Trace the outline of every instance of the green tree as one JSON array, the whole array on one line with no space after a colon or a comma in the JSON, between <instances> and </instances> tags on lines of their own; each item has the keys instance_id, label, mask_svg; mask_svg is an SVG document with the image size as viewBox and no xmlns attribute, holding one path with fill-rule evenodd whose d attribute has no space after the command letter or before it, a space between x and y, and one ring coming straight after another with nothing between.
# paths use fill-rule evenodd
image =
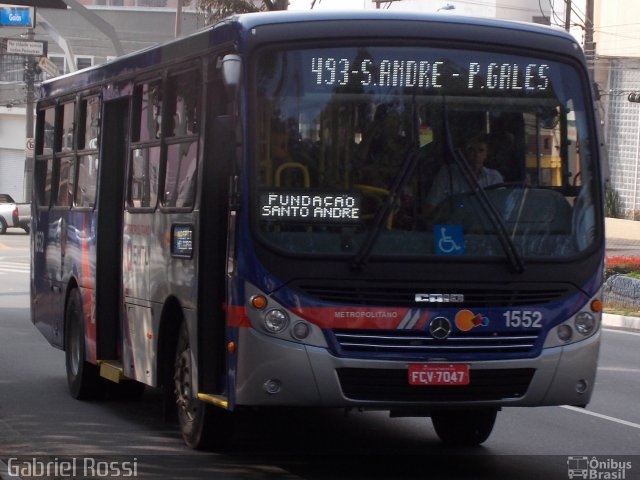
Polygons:
<instances>
[{"instance_id":1,"label":"green tree","mask_svg":"<svg viewBox=\"0 0 640 480\"><path fill-rule=\"evenodd\" d=\"M286 10L288 6L288 0L259 0L255 1L247 0L196 0L197 9L205 15L205 24L212 24L229 16L235 14L265 11ZM182 0L186 2L191 0Z\"/></svg>"}]
</instances>

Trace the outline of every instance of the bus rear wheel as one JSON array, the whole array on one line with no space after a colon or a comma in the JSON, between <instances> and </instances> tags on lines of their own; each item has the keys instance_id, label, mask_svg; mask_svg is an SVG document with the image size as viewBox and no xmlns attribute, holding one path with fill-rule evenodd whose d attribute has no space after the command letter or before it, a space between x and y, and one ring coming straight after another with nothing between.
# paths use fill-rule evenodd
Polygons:
<instances>
[{"instance_id":1,"label":"bus rear wheel","mask_svg":"<svg viewBox=\"0 0 640 480\"><path fill-rule=\"evenodd\" d=\"M432 412L431 417L434 428L439 438L446 444L453 446L476 446L481 444L489 438L494 426L497 414L497 409L491 408L486 409L464 410L447 410Z\"/></svg>"},{"instance_id":2,"label":"bus rear wheel","mask_svg":"<svg viewBox=\"0 0 640 480\"><path fill-rule=\"evenodd\" d=\"M177 414L182 436L185 442L190 448L202 450L219 449L229 446L233 432L233 417L232 413L199 400L193 388L193 379L194 371L188 331L185 323L183 322L178 336L174 366L174 391L177 408Z\"/></svg>"},{"instance_id":3,"label":"bus rear wheel","mask_svg":"<svg viewBox=\"0 0 640 480\"><path fill-rule=\"evenodd\" d=\"M105 392L105 382L99 375L98 367L86 361L85 332L84 319L81 296L79 291L76 287L70 293L65 313L65 360L68 385L71 396L77 399L90 399L103 397Z\"/></svg>"}]
</instances>

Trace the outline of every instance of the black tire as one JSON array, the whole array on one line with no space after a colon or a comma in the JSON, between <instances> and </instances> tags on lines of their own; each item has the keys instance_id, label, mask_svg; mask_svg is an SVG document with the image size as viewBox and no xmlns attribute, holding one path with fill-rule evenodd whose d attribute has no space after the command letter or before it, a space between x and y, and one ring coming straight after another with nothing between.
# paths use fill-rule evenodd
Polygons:
<instances>
[{"instance_id":1,"label":"black tire","mask_svg":"<svg viewBox=\"0 0 640 480\"><path fill-rule=\"evenodd\" d=\"M27 235L28 234L30 233L30 226L26 225L28 226L24 226L23 229Z\"/></svg>"},{"instance_id":2,"label":"black tire","mask_svg":"<svg viewBox=\"0 0 640 480\"><path fill-rule=\"evenodd\" d=\"M77 399L92 399L104 397L105 389L105 381L99 375L98 367L86 361L84 320L81 296L78 289L73 289L70 293L65 313L65 357L68 386L71 396Z\"/></svg>"},{"instance_id":3,"label":"black tire","mask_svg":"<svg viewBox=\"0 0 640 480\"><path fill-rule=\"evenodd\" d=\"M194 372L192 367L190 342L186 324L183 322L180 328L175 351L175 360L173 366L173 382L178 421L183 439L190 448L201 450L224 449L230 445L234 430L233 413L206 403L196 398L196 393L192 388L193 383L192 376Z\"/></svg>"},{"instance_id":4,"label":"black tire","mask_svg":"<svg viewBox=\"0 0 640 480\"><path fill-rule=\"evenodd\" d=\"M437 411L432 413L431 417L434 428L441 441L448 445L455 446L476 446L481 444L489 438L494 426L497 414L497 409L490 409L464 410L453 410Z\"/></svg>"},{"instance_id":5,"label":"black tire","mask_svg":"<svg viewBox=\"0 0 640 480\"><path fill-rule=\"evenodd\" d=\"M0 218L0 235L4 235L5 234L7 229L7 225L5 221L1 216Z\"/></svg>"}]
</instances>

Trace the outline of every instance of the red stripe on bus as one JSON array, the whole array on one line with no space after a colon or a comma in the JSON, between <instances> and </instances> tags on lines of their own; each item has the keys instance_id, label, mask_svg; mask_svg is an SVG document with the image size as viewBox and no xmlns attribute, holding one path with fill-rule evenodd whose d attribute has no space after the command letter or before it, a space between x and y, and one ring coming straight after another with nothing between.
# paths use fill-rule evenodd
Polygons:
<instances>
[{"instance_id":1,"label":"red stripe on bus","mask_svg":"<svg viewBox=\"0 0 640 480\"><path fill-rule=\"evenodd\" d=\"M93 321L95 313L95 307L93 299L93 279L91 271L89 253L89 248L87 240L87 216L84 216L82 223L82 238L80 239L81 261L81 277L79 282L81 287L85 287L80 289L83 305L83 310L85 318L85 328L86 336L85 340L87 359L90 363L95 363L97 359L96 338L96 323Z\"/></svg>"},{"instance_id":2,"label":"red stripe on bus","mask_svg":"<svg viewBox=\"0 0 640 480\"><path fill-rule=\"evenodd\" d=\"M225 309L227 313L227 326L231 327L246 328L250 327L250 322L248 317L246 314L244 306L232 306L226 305Z\"/></svg>"},{"instance_id":3,"label":"red stripe on bus","mask_svg":"<svg viewBox=\"0 0 640 480\"><path fill-rule=\"evenodd\" d=\"M350 307L299 307L291 310L297 315L310 322L315 324L321 328L342 328L365 329L396 329L410 309L406 308L372 308Z\"/></svg>"}]
</instances>

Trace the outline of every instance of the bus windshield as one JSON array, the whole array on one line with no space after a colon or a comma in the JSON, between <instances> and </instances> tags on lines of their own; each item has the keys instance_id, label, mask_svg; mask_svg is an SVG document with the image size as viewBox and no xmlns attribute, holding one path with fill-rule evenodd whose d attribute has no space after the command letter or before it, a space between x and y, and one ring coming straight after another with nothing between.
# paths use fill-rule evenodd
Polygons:
<instances>
[{"instance_id":1,"label":"bus windshield","mask_svg":"<svg viewBox=\"0 0 640 480\"><path fill-rule=\"evenodd\" d=\"M402 46L362 46L260 51L255 72L257 141L251 178L255 178L252 218L259 240L272 248L292 255L329 255L364 259L440 256L558 259L573 256L588 249L598 237L595 207L599 193L594 159L595 135L587 126L586 82L574 66L553 59L488 51Z\"/></svg>"}]
</instances>

